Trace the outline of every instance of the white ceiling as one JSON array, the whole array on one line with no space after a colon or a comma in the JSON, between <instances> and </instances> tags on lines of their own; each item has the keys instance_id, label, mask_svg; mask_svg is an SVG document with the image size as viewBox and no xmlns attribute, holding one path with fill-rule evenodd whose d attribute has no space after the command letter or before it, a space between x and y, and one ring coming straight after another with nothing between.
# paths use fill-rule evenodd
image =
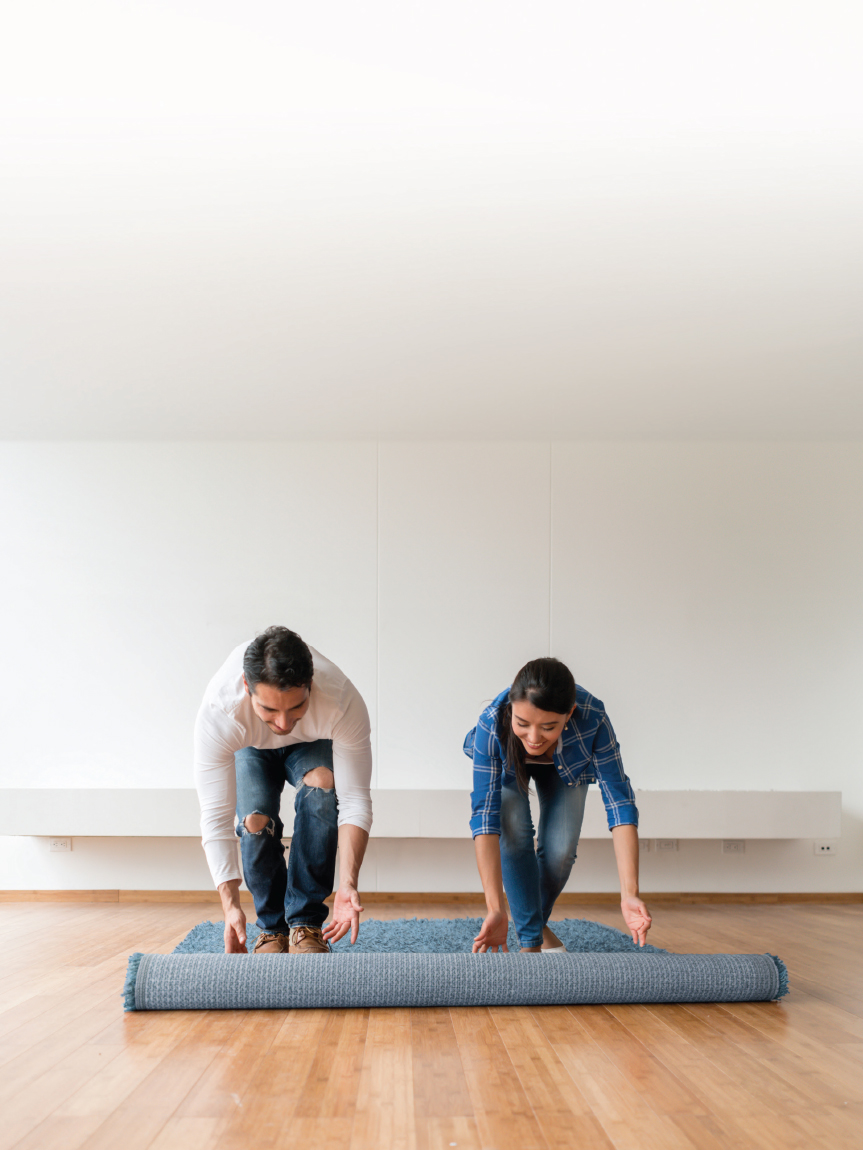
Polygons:
<instances>
[{"instance_id":1,"label":"white ceiling","mask_svg":"<svg viewBox=\"0 0 863 1150\"><path fill-rule=\"evenodd\" d=\"M820 0L608 0L363 1L231 0L30 0L5 16L0 68L2 216L0 438L184 438L863 439L863 94L859 4Z\"/></svg>"}]
</instances>

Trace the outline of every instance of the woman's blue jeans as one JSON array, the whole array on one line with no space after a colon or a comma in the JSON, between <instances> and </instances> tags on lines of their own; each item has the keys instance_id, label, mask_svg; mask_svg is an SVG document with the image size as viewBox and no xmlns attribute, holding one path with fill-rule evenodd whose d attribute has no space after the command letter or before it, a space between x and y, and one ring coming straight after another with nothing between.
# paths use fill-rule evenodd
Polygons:
<instances>
[{"instance_id":1,"label":"woman's blue jeans","mask_svg":"<svg viewBox=\"0 0 863 1150\"><path fill-rule=\"evenodd\" d=\"M305 774L318 767L333 769L332 740L319 740L276 749L243 748L235 754L237 789L237 834L240 839L244 879L254 898L258 924L263 930L283 934L296 925L321 927L329 912L324 900L333 892L338 834L338 806L335 790L308 786L303 781ZM284 827L279 815L282 794L286 781L296 788L294 827L287 865L282 842ZM270 821L261 832L251 832L243 825L246 816L257 813L268 817Z\"/></svg>"},{"instance_id":2,"label":"woman's blue jeans","mask_svg":"<svg viewBox=\"0 0 863 1150\"><path fill-rule=\"evenodd\" d=\"M576 855L583 819L588 785L568 785L560 776L554 765L528 765L528 772L534 784L539 801L540 813L536 846L534 846L534 828L527 794L519 788L514 778L503 783L501 797L501 829L500 844L503 882L514 926L522 947L541 946L543 928L547 924L556 900L568 880Z\"/></svg>"}]
</instances>

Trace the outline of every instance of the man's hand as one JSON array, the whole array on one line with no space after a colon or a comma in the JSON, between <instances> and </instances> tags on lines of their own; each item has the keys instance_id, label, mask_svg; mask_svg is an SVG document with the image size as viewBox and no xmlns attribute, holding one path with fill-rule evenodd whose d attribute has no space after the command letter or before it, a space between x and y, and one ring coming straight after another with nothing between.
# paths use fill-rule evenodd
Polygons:
<instances>
[{"instance_id":1,"label":"man's hand","mask_svg":"<svg viewBox=\"0 0 863 1150\"><path fill-rule=\"evenodd\" d=\"M246 917L241 907L237 905L225 909L225 927L224 931L225 953L235 953L244 954L248 953L246 946Z\"/></svg>"},{"instance_id":2,"label":"man's hand","mask_svg":"<svg viewBox=\"0 0 863 1150\"><path fill-rule=\"evenodd\" d=\"M360 902L356 888L346 883L342 883L335 895L332 912L331 921L324 926L322 933L325 940L330 943L336 942L347 934L349 929L351 933L350 945L356 944L359 928L359 915L364 909Z\"/></svg>"},{"instance_id":3,"label":"man's hand","mask_svg":"<svg viewBox=\"0 0 863 1150\"><path fill-rule=\"evenodd\" d=\"M622 897L621 904L621 911L627 927L632 935L633 942L640 946L645 946L647 933L652 923L652 919L644 902L637 896Z\"/></svg>"},{"instance_id":4,"label":"man's hand","mask_svg":"<svg viewBox=\"0 0 863 1150\"><path fill-rule=\"evenodd\" d=\"M498 952L498 947L503 952L508 952L507 940L508 920L507 914L503 911L494 911L488 913L482 924L479 934L475 937L472 949L472 953Z\"/></svg>"}]
</instances>

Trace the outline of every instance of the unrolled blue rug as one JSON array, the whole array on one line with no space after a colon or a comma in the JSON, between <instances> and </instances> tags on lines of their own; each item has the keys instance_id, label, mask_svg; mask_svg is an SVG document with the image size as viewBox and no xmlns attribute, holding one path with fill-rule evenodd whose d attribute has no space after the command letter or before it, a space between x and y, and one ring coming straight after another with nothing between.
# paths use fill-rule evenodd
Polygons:
<instances>
[{"instance_id":1,"label":"unrolled blue rug","mask_svg":"<svg viewBox=\"0 0 863 1150\"><path fill-rule=\"evenodd\" d=\"M636 948L625 933L585 920L566 920L552 925L570 953L471 955L470 949L481 920L403 920L365 920L354 948L343 939L330 955L224 955L221 923L199 923L171 955L131 955L123 993L126 1010L450 1006L601 1004L605 1003L773 1000L788 992L787 975L782 961L770 955L674 955L654 947Z\"/></svg>"},{"instance_id":2,"label":"unrolled blue rug","mask_svg":"<svg viewBox=\"0 0 863 1150\"><path fill-rule=\"evenodd\" d=\"M347 936L331 947L335 953L470 953L482 923L482 918L438 919L413 919L387 920L366 919L362 922L357 943L352 948ZM569 952L585 953L632 952L638 949L628 934L606 925L588 920L567 919L553 922L553 929ZM223 922L198 923L175 949L173 953L220 953L224 951ZM510 922L508 944L511 951L518 951L518 941ZM248 936L250 949L259 932L258 926L249 923ZM641 953L666 953L648 944Z\"/></svg>"}]
</instances>

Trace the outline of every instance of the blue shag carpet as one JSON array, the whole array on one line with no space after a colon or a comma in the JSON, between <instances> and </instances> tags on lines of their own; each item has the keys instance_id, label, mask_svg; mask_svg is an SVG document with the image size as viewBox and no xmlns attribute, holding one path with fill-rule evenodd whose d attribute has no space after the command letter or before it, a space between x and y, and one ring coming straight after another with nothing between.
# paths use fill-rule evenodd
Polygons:
<instances>
[{"instance_id":1,"label":"blue shag carpet","mask_svg":"<svg viewBox=\"0 0 863 1150\"><path fill-rule=\"evenodd\" d=\"M478 918L365 920L361 924L357 943L351 948L348 935L332 946L335 953L469 953L483 920ZM647 944L642 949L636 946L628 934L600 923L578 919L552 921L551 927L569 952L633 952L662 954L668 951ZM196 925L175 949L174 954L223 953L223 922L206 921ZM248 944L250 952L255 939L260 932L258 926L248 923ZM507 940L511 951L516 952L520 948L511 923Z\"/></svg>"}]
</instances>

